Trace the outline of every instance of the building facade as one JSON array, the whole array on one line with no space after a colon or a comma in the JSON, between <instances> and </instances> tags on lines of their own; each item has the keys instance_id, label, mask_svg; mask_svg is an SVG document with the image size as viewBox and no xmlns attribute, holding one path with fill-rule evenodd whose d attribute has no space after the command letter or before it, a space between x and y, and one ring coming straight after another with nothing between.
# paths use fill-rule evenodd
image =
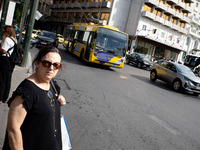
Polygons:
<instances>
[{"instance_id":1,"label":"building facade","mask_svg":"<svg viewBox=\"0 0 200 150\"><path fill-rule=\"evenodd\" d=\"M53 30L64 35L67 25L76 22L87 22L91 16L95 18L100 20L104 20L107 24L118 28L122 31L128 33L130 38L129 49L146 54L146 55L153 56L156 60L160 59L165 58L176 61L183 62L184 56L188 53L193 53L198 54L200 46L199 40L200 36L199 5L199 0L54 0L52 5L49 7L52 9L51 18L52 26Z\"/></svg>"}]
</instances>

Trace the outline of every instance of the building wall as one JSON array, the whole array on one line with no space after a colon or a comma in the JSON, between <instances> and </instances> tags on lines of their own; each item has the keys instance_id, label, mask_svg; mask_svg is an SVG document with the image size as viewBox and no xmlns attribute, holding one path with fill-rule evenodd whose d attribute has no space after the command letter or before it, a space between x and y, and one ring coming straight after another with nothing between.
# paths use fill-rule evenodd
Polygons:
<instances>
[{"instance_id":1,"label":"building wall","mask_svg":"<svg viewBox=\"0 0 200 150\"><path fill-rule=\"evenodd\" d=\"M130 9L128 18L125 31L126 32L131 36L135 36L135 34L137 29L138 23L140 19L142 6L143 6L143 0L132 0L130 5L131 7Z\"/></svg>"},{"instance_id":2,"label":"building wall","mask_svg":"<svg viewBox=\"0 0 200 150\"><path fill-rule=\"evenodd\" d=\"M115 0L113 4L112 9L110 16L109 22L108 26L109 25L116 27L120 30L125 32L126 28L126 26L128 19L131 4L131 0Z\"/></svg>"}]
</instances>

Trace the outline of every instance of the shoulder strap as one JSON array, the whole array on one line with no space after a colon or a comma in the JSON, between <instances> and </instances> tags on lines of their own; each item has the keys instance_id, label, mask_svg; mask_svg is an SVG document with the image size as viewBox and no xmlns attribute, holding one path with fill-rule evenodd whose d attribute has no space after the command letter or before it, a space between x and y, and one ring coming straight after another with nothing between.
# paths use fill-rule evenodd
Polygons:
<instances>
[{"instance_id":1,"label":"shoulder strap","mask_svg":"<svg viewBox=\"0 0 200 150\"><path fill-rule=\"evenodd\" d=\"M55 85L54 84L53 80L51 80L50 83L52 85L53 89L57 95L59 95L57 90L56 89Z\"/></svg>"},{"instance_id":2,"label":"shoulder strap","mask_svg":"<svg viewBox=\"0 0 200 150\"><path fill-rule=\"evenodd\" d=\"M14 43L14 46L8 49L7 52L9 55L10 56L12 55L8 52L13 48L14 48L15 44L16 44L14 40L13 39L9 37Z\"/></svg>"}]
</instances>

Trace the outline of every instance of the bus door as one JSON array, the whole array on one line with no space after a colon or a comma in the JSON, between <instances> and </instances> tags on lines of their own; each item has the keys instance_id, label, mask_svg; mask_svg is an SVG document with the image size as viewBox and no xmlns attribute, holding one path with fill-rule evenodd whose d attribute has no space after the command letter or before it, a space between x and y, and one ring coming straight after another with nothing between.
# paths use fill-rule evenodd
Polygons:
<instances>
[{"instance_id":1,"label":"bus door","mask_svg":"<svg viewBox=\"0 0 200 150\"><path fill-rule=\"evenodd\" d=\"M90 57L91 50L94 46L96 37L97 35L96 34L98 33L94 32L91 32L88 39L87 44L85 55L85 59L89 60L89 55Z\"/></svg>"}]
</instances>

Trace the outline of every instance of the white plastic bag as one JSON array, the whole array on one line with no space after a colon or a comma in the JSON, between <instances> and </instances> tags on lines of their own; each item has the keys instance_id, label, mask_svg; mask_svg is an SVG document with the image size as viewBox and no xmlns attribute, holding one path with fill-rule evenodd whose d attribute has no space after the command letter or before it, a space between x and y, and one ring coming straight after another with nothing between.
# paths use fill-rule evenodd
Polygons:
<instances>
[{"instance_id":1,"label":"white plastic bag","mask_svg":"<svg viewBox=\"0 0 200 150\"><path fill-rule=\"evenodd\" d=\"M61 116L61 130L62 144L62 150L68 150L72 149L72 147L69 134L68 130L67 123L64 116L62 114Z\"/></svg>"}]
</instances>

